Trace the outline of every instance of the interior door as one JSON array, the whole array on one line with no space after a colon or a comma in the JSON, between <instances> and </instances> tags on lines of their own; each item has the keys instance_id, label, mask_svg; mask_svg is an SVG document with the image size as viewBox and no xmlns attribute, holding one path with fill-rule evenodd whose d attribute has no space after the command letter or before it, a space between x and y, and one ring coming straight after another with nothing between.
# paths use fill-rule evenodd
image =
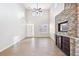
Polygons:
<instances>
[{"instance_id":1,"label":"interior door","mask_svg":"<svg viewBox=\"0 0 79 59\"><path fill-rule=\"evenodd\" d=\"M27 37L34 37L34 24L27 24Z\"/></svg>"}]
</instances>

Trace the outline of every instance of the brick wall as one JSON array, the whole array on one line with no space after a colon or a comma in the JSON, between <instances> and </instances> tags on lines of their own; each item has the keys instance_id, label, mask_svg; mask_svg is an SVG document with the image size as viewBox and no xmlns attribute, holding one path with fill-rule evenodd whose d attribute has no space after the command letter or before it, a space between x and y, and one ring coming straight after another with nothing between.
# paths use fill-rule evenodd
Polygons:
<instances>
[{"instance_id":1,"label":"brick wall","mask_svg":"<svg viewBox=\"0 0 79 59\"><path fill-rule=\"evenodd\" d=\"M54 18L56 19L55 23L55 30L56 28L55 32L58 36L59 35L70 37L70 55L79 55L79 4L75 3L66 3L64 7L64 10ZM68 32L58 32L58 24L62 22L66 22L64 21L68 21Z\"/></svg>"},{"instance_id":2,"label":"brick wall","mask_svg":"<svg viewBox=\"0 0 79 59\"><path fill-rule=\"evenodd\" d=\"M56 19L56 24L55 22L56 28L55 27L56 30L56 34L58 34L68 36L77 37L77 7L76 6L78 5L74 4L66 3L63 11L55 17ZM68 32L58 32L58 23L64 22L67 21L68 21Z\"/></svg>"}]
</instances>

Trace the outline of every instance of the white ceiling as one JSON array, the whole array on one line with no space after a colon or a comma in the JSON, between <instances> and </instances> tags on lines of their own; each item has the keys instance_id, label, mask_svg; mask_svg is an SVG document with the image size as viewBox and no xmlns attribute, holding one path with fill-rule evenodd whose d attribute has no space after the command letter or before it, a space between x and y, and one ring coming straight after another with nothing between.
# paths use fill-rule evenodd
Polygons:
<instances>
[{"instance_id":1,"label":"white ceiling","mask_svg":"<svg viewBox=\"0 0 79 59\"><path fill-rule=\"evenodd\" d=\"M38 8L46 9L50 9L50 8L52 4L50 3L38 3ZM23 4L26 9L30 9L37 8L37 4L35 3L25 3Z\"/></svg>"}]
</instances>

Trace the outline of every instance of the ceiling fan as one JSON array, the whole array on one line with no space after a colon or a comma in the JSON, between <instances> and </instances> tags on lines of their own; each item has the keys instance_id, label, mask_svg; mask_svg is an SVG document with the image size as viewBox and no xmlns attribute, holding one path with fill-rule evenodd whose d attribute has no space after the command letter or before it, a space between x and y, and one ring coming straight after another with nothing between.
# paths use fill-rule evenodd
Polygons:
<instances>
[{"instance_id":1,"label":"ceiling fan","mask_svg":"<svg viewBox=\"0 0 79 59\"><path fill-rule=\"evenodd\" d=\"M33 8L32 12L36 12L38 14L42 12L41 8L38 8L38 2L37 4L37 8Z\"/></svg>"}]
</instances>

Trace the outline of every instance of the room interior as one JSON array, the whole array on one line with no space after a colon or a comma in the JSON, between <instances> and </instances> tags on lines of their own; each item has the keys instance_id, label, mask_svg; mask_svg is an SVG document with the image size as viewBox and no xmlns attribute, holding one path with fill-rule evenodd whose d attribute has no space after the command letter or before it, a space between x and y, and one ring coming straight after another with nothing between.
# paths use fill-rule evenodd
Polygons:
<instances>
[{"instance_id":1,"label":"room interior","mask_svg":"<svg viewBox=\"0 0 79 59\"><path fill-rule=\"evenodd\" d=\"M79 16L79 4L77 3L0 3L0 17L1 15L0 20L0 56L79 56L79 47L78 49L79 45L79 22L78 24L79 20L78 18Z\"/></svg>"}]
</instances>

